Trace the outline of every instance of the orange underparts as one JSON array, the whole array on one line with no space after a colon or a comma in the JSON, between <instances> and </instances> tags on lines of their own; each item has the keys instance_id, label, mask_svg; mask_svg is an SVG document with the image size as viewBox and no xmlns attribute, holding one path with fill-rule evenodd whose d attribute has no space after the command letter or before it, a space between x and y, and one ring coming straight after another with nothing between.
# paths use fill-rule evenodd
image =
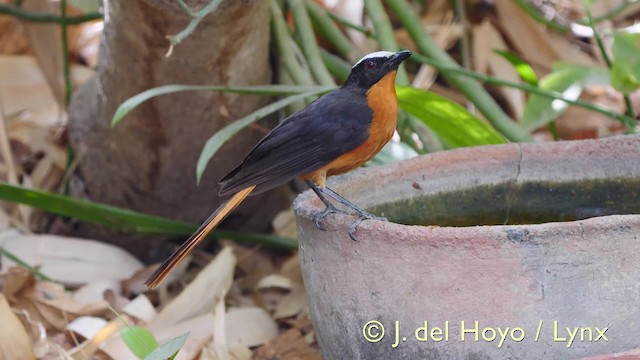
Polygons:
<instances>
[{"instance_id":1,"label":"orange underparts","mask_svg":"<svg viewBox=\"0 0 640 360\"><path fill-rule=\"evenodd\" d=\"M367 95L367 100L368 106L373 110L373 117L371 125L369 128L369 136L365 142L353 150L342 155L330 163L319 169L302 177L311 180L321 187L325 187L326 177L347 172L360 166L375 156L390 139L393 135L397 125L398 107L395 85L396 71L392 71L386 75L368 90Z\"/></svg>"}]
</instances>

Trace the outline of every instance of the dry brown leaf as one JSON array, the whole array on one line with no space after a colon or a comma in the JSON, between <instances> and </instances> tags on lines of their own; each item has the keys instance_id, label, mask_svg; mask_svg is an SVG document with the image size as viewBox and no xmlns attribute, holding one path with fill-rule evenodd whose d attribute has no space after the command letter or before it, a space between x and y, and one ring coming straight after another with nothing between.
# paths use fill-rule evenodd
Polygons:
<instances>
[{"instance_id":1,"label":"dry brown leaf","mask_svg":"<svg viewBox=\"0 0 640 360\"><path fill-rule=\"evenodd\" d=\"M288 237L293 238L297 238L297 229L295 220L295 216L291 207L290 208L283 210L277 214L273 221L274 234L278 236Z\"/></svg>"},{"instance_id":2,"label":"dry brown leaf","mask_svg":"<svg viewBox=\"0 0 640 360\"><path fill-rule=\"evenodd\" d=\"M600 0L589 3L590 9L593 17L596 18L608 15L609 19L614 21L629 16L636 15L640 9L640 3L635 3L624 0ZM581 2L577 1L576 7L579 7L583 6ZM614 18L609 15L613 13L615 13ZM617 11L623 7L625 8L620 12Z\"/></svg>"},{"instance_id":3,"label":"dry brown leaf","mask_svg":"<svg viewBox=\"0 0 640 360\"><path fill-rule=\"evenodd\" d=\"M464 30L461 24L455 23L451 14L445 18L447 19L442 20L445 25L438 26L436 32L432 34L433 40L441 49L448 49L456 43L464 35ZM437 77L437 71L434 67L424 64L423 64L417 73L412 83L413 86L424 89L430 89Z\"/></svg>"},{"instance_id":4,"label":"dry brown leaf","mask_svg":"<svg viewBox=\"0 0 640 360\"><path fill-rule=\"evenodd\" d=\"M130 319L123 314L120 318L116 318L112 320L104 326L90 339L77 346L69 352L73 359L74 360L87 360L92 358L95 353L99 350L101 345L116 334L125 327L125 321L130 323ZM125 359L125 357L115 357L115 359ZM136 359L130 351L132 359Z\"/></svg>"},{"instance_id":5,"label":"dry brown leaf","mask_svg":"<svg viewBox=\"0 0 640 360\"><path fill-rule=\"evenodd\" d=\"M75 43L70 43L70 51L79 53L81 57L91 68L96 68L98 60L99 46L103 28L104 26L103 21L98 20L91 22L81 24L78 28L78 35Z\"/></svg>"},{"instance_id":6,"label":"dry brown leaf","mask_svg":"<svg viewBox=\"0 0 640 360\"><path fill-rule=\"evenodd\" d=\"M60 27L56 24L47 24L28 22L23 23L25 28L35 55L60 108L63 108L65 103L65 92L63 74L63 55L61 51L62 45ZM52 12L50 6L51 3L47 0L30 0L23 3L24 10L33 12L48 13Z\"/></svg>"},{"instance_id":7,"label":"dry brown leaf","mask_svg":"<svg viewBox=\"0 0 640 360\"><path fill-rule=\"evenodd\" d=\"M34 58L26 56L12 56L2 55L0 59L0 97L5 113L10 119L20 114L20 119L33 121L40 125L49 126L59 121L59 109L56 101L43 75Z\"/></svg>"},{"instance_id":8,"label":"dry brown leaf","mask_svg":"<svg viewBox=\"0 0 640 360\"><path fill-rule=\"evenodd\" d=\"M32 322L41 324L48 329L64 330L68 323L81 316L100 316L109 312L105 302L100 302L85 304L74 301L61 285L49 282L36 282L33 274L24 268L14 267L2 273L1 277L4 281L3 291L13 308L17 310L23 310L27 312Z\"/></svg>"},{"instance_id":9,"label":"dry brown leaf","mask_svg":"<svg viewBox=\"0 0 640 360\"><path fill-rule=\"evenodd\" d=\"M303 336L297 329L290 329L258 349L254 353L253 360L271 360L275 359L282 360L321 360L322 358L320 353L312 349Z\"/></svg>"},{"instance_id":10,"label":"dry brown leaf","mask_svg":"<svg viewBox=\"0 0 640 360\"><path fill-rule=\"evenodd\" d=\"M248 248L229 241L223 241L222 244L232 248L237 257L237 272L240 276L234 280L234 286L238 286L243 293L251 293L254 289L257 283L265 276L274 272L275 268L273 261L266 252L260 251L261 247L255 246Z\"/></svg>"},{"instance_id":11,"label":"dry brown leaf","mask_svg":"<svg viewBox=\"0 0 640 360\"><path fill-rule=\"evenodd\" d=\"M260 280L256 287L257 290L271 288L278 288L288 290L290 290L292 285L292 280L285 276L277 274L270 274Z\"/></svg>"},{"instance_id":12,"label":"dry brown leaf","mask_svg":"<svg viewBox=\"0 0 640 360\"><path fill-rule=\"evenodd\" d=\"M278 327L276 323L264 309L257 307L249 307L245 308L230 308L226 314L225 325L226 340L229 347L234 344L239 343L249 347L261 345L278 335Z\"/></svg>"},{"instance_id":13,"label":"dry brown leaf","mask_svg":"<svg viewBox=\"0 0 640 360\"><path fill-rule=\"evenodd\" d=\"M76 64L72 64L70 68L70 73L72 85L74 89L79 87L91 79L95 76L95 70L86 66Z\"/></svg>"},{"instance_id":14,"label":"dry brown leaf","mask_svg":"<svg viewBox=\"0 0 640 360\"><path fill-rule=\"evenodd\" d=\"M8 230L11 221L10 217L4 209L0 208L0 232L4 232L4 231Z\"/></svg>"},{"instance_id":15,"label":"dry brown leaf","mask_svg":"<svg viewBox=\"0 0 640 360\"><path fill-rule=\"evenodd\" d=\"M289 327L294 328L298 330L303 334L307 335L313 332L313 326L311 318L308 316L301 316L301 317L284 320L284 323L288 325Z\"/></svg>"},{"instance_id":16,"label":"dry brown leaf","mask_svg":"<svg viewBox=\"0 0 640 360\"><path fill-rule=\"evenodd\" d=\"M54 164L48 156L38 161L31 174L31 179L32 187L35 188L47 191L53 191L57 190L64 176L64 166L59 167Z\"/></svg>"},{"instance_id":17,"label":"dry brown leaf","mask_svg":"<svg viewBox=\"0 0 640 360\"><path fill-rule=\"evenodd\" d=\"M231 355L227 343L226 332L225 328L226 326L225 299L219 299L216 304L214 311L213 338L203 350L204 357L213 360L231 360Z\"/></svg>"},{"instance_id":18,"label":"dry brown leaf","mask_svg":"<svg viewBox=\"0 0 640 360\"><path fill-rule=\"evenodd\" d=\"M203 269L190 284L157 315L150 325L151 328L160 328L167 327L185 320L194 317L204 314L210 313L218 300L224 298L230 287L233 280L233 275L236 263L236 258L230 247L225 247L219 253L214 260Z\"/></svg>"},{"instance_id":19,"label":"dry brown leaf","mask_svg":"<svg viewBox=\"0 0 640 360\"><path fill-rule=\"evenodd\" d=\"M40 266L40 271L55 281L67 284L81 284L103 280L123 280L128 278L136 271L142 267L141 262L122 249L108 244L92 240L74 238L51 235L17 235L10 233L0 239L0 245L27 263L33 266ZM2 269L6 269L14 265L13 261L3 258Z\"/></svg>"},{"instance_id":20,"label":"dry brown leaf","mask_svg":"<svg viewBox=\"0 0 640 360\"><path fill-rule=\"evenodd\" d=\"M105 280L99 280L93 281L81 287L73 293L73 299L79 302L83 303L87 303L98 302L104 300L104 295L105 291L110 290L114 291L116 293L120 293L121 291L120 285L119 281L111 279Z\"/></svg>"},{"instance_id":21,"label":"dry brown leaf","mask_svg":"<svg viewBox=\"0 0 640 360\"><path fill-rule=\"evenodd\" d=\"M475 70L482 72L487 69L498 78L516 83L521 82L519 75L511 64L501 56L495 53L494 50L509 50L500 34L493 26L489 20L484 20L482 24L473 28L473 34L474 38L473 47L474 64L479 64L480 67ZM523 112L525 103L524 93L517 89L503 86L497 89L503 95L511 110L515 118L520 118Z\"/></svg>"},{"instance_id":22,"label":"dry brown leaf","mask_svg":"<svg viewBox=\"0 0 640 360\"><path fill-rule=\"evenodd\" d=\"M292 287L291 292L282 298L273 316L276 319L280 319L289 317L297 315L302 312L308 310L308 301L306 292L303 285L299 283L295 283Z\"/></svg>"},{"instance_id":23,"label":"dry brown leaf","mask_svg":"<svg viewBox=\"0 0 640 360\"><path fill-rule=\"evenodd\" d=\"M0 277L3 281L3 294L8 298L11 303L15 302L20 293L28 291L35 286L35 278L33 274L27 270L21 267L11 267L10 269L4 270L0 273Z\"/></svg>"},{"instance_id":24,"label":"dry brown leaf","mask_svg":"<svg viewBox=\"0 0 640 360\"><path fill-rule=\"evenodd\" d=\"M598 138L612 135L623 130L622 124L618 121L602 114L597 113L575 106L570 106L556 121L557 130L560 137L566 139L579 139ZM622 95L610 87L604 86L590 86L581 95L580 99L612 110L619 113L624 112L624 105Z\"/></svg>"},{"instance_id":25,"label":"dry brown leaf","mask_svg":"<svg viewBox=\"0 0 640 360\"><path fill-rule=\"evenodd\" d=\"M516 4L512 1L496 1L494 4L500 19L499 23L502 27L514 46L522 56L534 66L541 67L547 70L551 69L553 63L560 60L585 65L595 65L595 61L583 52L578 49L562 35L550 31L543 25L534 20Z\"/></svg>"},{"instance_id":26,"label":"dry brown leaf","mask_svg":"<svg viewBox=\"0 0 640 360\"><path fill-rule=\"evenodd\" d=\"M234 360L251 360L253 356L253 352L247 347L245 345L236 343L236 344L231 345L229 350L232 358Z\"/></svg>"},{"instance_id":27,"label":"dry brown leaf","mask_svg":"<svg viewBox=\"0 0 640 360\"><path fill-rule=\"evenodd\" d=\"M0 54L13 55L30 55L31 53L29 42L23 27L18 19L10 16L0 16Z\"/></svg>"},{"instance_id":28,"label":"dry brown leaf","mask_svg":"<svg viewBox=\"0 0 640 360\"><path fill-rule=\"evenodd\" d=\"M139 319L147 323L151 322L157 314L155 309L149 300L145 295L139 295L122 308L122 312L123 312L137 319Z\"/></svg>"},{"instance_id":29,"label":"dry brown leaf","mask_svg":"<svg viewBox=\"0 0 640 360\"><path fill-rule=\"evenodd\" d=\"M14 185L18 185L18 173L14 159L14 155L11 149L9 137L6 125L6 121L4 117L4 110L0 102L0 152L7 168L7 177L8 183Z\"/></svg>"},{"instance_id":30,"label":"dry brown leaf","mask_svg":"<svg viewBox=\"0 0 640 360\"><path fill-rule=\"evenodd\" d=\"M96 336L108 323L105 319L97 317L89 316L82 316L70 322L67 326L67 330L72 331L86 339L90 339Z\"/></svg>"},{"instance_id":31,"label":"dry brown leaf","mask_svg":"<svg viewBox=\"0 0 640 360\"><path fill-rule=\"evenodd\" d=\"M269 311L275 312L285 296L287 296L292 291L292 280L284 275L276 274L272 274L263 278L256 287L256 298L260 306Z\"/></svg>"},{"instance_id":32,"label":"dry brown leaf","mask_svg":"<svg viewBox=\"0 0 640 360\"><path fill-rule=\"evenodd\" d=\"M144 283L154 271L157 267L157 265L150 265L142 268L132 274L130 278L126 279L121 282L122 288L122 293L126 296L140 294L148 290Z\"/></svg>"},{"instance_id":33,"label":"dry brown leaf","mask_svg":"<svg viewBox=\"0 0 640 360\"><path fill-rule=\"evenodd\" d=\"M30 338L26 330L9 305L5 296L0 294L0 317L2 324L0 327L0 359L35 359Z\"/></svg>"},{"instance_id":34,"label":"dry brown leaf","mask_svg":"<svg viewBox=\"0 0 640 360\"><path fill-rule=\"evenodd\" d=\"M273 317L276 319L280 319L297 315L304 311L308 311L308 301L306 291L304 287L300 263L299 254L296 254L290 257L283 265L280 274L291 280L291 290L289 294L285 295L278 305Z\"/></svg>"}]
</instances>

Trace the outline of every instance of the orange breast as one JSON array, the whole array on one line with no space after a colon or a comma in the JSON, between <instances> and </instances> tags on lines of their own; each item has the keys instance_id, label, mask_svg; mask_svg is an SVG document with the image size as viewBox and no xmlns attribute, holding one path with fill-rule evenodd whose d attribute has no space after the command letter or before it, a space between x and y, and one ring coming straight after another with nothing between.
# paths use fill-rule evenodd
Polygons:
<instances>
[{"instance_id":1,"label":"orange breast","mask_svg":"<svg viewBox=\"0 0 640 360\"><path fill-rule=\"evenodd\" d=\"M397 125L398 105L395 89L395 84L396 70L385 76L367 91L367 101L369 106L373 112L373 119L369 131L368 139L362 144L353 150L344 154L322 168L305 177L311 178L320 185L324 185L324 180L317 177L331 176L347 172L360 166L375 156L390 139L393 135Z\"/></svg>"}]
</instances>

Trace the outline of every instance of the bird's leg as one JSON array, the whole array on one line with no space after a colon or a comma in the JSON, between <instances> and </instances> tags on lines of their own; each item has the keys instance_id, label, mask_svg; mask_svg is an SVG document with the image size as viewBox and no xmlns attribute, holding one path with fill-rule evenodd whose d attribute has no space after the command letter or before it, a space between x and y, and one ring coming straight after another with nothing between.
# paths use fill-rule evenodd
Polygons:
<instances>
[{"instance_id":1,"label":"bird's leg","mask_svg":"<svg viewBox=\"0 0 640 360\"><path fill-rule=\"evenodd\" d=\"M365 211L354 204L331 189L327 187L323 189L326 193L326 194L343 205L351 209L359 215L359 218L354 221L349 227L348 231L349 235L352 240L356 241L355 234L358 226L362 221L366 220L370 220L389 221L384 217L380 217Z\"/></svg>"},{"instance_id":2,"label":"bird's leg","mask_svg":"<svg viewBox=\"0 0 640 360\"><path fill-rule=\"evenodd\" d=\"M308 185L316 194L325 205L327 207L322 212L314 217L314 223L317 228L324 231L325 229L321 225L321 221L328 215L332 213L346 213L338 209L323 195L322 189L311 180L305 180Z\"/></svg>"},{"instance_id":3,"label":"bird's leg","mask_svg":"<svg viewBox=\"0 0 640 360\"><path fill-rule=\"evenodd\" d=\"M330 213L345 213L337 209L324 195L326 195L332 198L341 204L351 209L359 216L349 227L348 233L350 238L356 242L355 233L359 224L364 220L370 219L383 221L387 221L386 218L377 216L367 212L349 201L328 187L320 187L311 180L307 180L307 183L326 206L326 209L321 213L315 217L314 222L319 229L324 230L320 225L320 221Z\"/></svg>"},{"instance_id":4,"label":"bird's leg","mask_svg":"<svg viewBox=\"0 0 640 360\"><path fill-rule=\"evenodd\" d=\"M331 189L327 187L322 190L329 196L343 205L351 209L355 212L362 217L366 219L372 219L384 221L387 221L387 219L383 217L379 217L373 214L367 212L354 204Z\"/></svg>"}]
</instances>

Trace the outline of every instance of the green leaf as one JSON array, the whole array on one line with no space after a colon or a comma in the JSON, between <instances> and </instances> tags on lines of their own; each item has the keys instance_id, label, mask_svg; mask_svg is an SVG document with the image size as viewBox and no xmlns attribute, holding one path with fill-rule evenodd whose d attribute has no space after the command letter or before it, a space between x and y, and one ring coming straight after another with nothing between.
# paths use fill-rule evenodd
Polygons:
<instances>
[{"instance_id":1,"label":"green leaf","mask_svg":"<svg viewBox=\"0 0 640 360\"><path fill-rule=\"evenodd\" d=\"M180 349L183 347L190 332L185 334L168 341L157 348L146 357L145 356L144 360L158 360L173 359Z\"/></svg>"},{"instance_id":2,"label":"green leaf","mask_svg":"<svg viewBox=\"0 0 640 360\"><path fill-rule=\"evenodd\" d=\"M316 91L321 92L326 91L327 87L311 86L272 85L255 86L235 87L208 85L166 85L146 90L126 100L119 106L114 115L111 122L111 126L117 125L130 112L142 103L154 97L167 94L184 91L216 91L243 94L262 95L269 96L299 94L299 93Z\"/></svg>"},{"instance_id":3,"label":"green leaf","mask_svg":"<svg viewBox=\"0 0 640 360\"><path fill-rule=\"evenodd\" d=\"M97 12L99 11L102 4L103 3L99 0L70 0L71 4L82 12L85 13L93 12Z\"/></svg>"},{"instance_id":4,"label":"green leaf","mask_svg":"<svg viewBox=\"0 0 640 360\"><path fill-rule=\"evenodd\" d=\"M615 32L612 50L614 58L611 69L611 85L617 90L623 93L628 94L640 88L640 49L638 46L640 39L640 34L632 34L620 32Z\"/></svg>"},{"instance_id":5,"label":"green leaf","mask_svg":"<svg viewBox=\"0 0 640 360\"><path fill-rule=\"evenodd\" d=\"M615 32L613 37L614 41L612 45L612 53L615 60L632 60L640 58L640 49L638 45L640 41L640 34L634 34L622 32Z\"/></svg>"},{"instance_id":6,"label":"green leaf","mask_svg":"<svg viewBox=\"0 0 640 360\"><path fill-rule=\"evenodd\" d=\"M397 93L400 107L423 122L440 138L445 146L449 148L506 143L504 137L498 132L467 111L461 106L439 95L412 87L397 87Z\"/></svg>"},{"instance_id":7,"label":"green leaf","mask_svg":"<svg viewBox=\"0 0 640 360\"><path fill-rule=\"evenodd\" d=\"M574 64L559 64L554 67L554 71L542 79L538 84L541 89L558 92L565 98L572 100L577 100L584 88L589 85L604 85L609 84L609 75L608 70L604 68L583 66ZM522 126L527 130L531 131L546 125L556 119L568 106L567 102L557 99L552 99L538 95L532 94L528 100L522 115L521 122Z\"/></svg>"},{"instance_id":8,"label":"green leaf","mask_svg":"<svg viewBox=\"0 0 640 360\"><path fill-rule=\"evenodd\" d=\"M120 332L121 337L131 352L140 359L144 359L157 348L159 345L152 333L148 330L137 326L129 326L123 329Z\"/></svg>"},{"instance_id":9,"label":"green leaf","mask_svg":"<svg viewBox=\"0 0 640 360\"><path fill-rule=\"evenodd\" d=\"M620 60L612 63L611 72L611 83L612 87L624 94L629 94L640 88L640 63L636 61Z\"/></svg>"},{"instance_id":10,"label":"green leaf","mask_svg":"<svg viewBox=\"0 0 640 360\"><path fill-rule=\"evenodd\" d=\"M331 86L315 87L315 90L306 92L288 97L263 107L248 115L231 123L214 134L205 144L197 163L197 181L199 182L210 160L225 142L229 140L234 135L247 126L265 117L270 114L298 101L302 100L308 97L329 91L335 88Z\"/></svg>"},{"instance_id":11,"label":"green leaf","mask_svg":"<svg viewBox=\"0 0 640 360\"><path fill-rule=\"evenodd\" d=\"M497 54L501 56L512 64L520 77L526 82L533 86L537 86L538 82L538 78L535 72L531 66L526 62L515 54L511 52L503 50L494 49L493 51Z\"/></svg>"},{"instance_id":12,"label":"green leaf","mask_svg":"<svg viewBox=\"0 0 640 360\"><path fill-rule=\"evenodd\" d=\"M50 193L7 184L0 184L0 199L13 202L25 204L55 214L74 218L79 220L112 228L123 231L149 234L190 235L197 229L197 225L189 223L141 213L117 207ZM288 249L297 249L297 240L262 234L243 233L233 231L213 230L212 236L239 241L240 240L276 247Z\"/></svg>"}]
</instances>

